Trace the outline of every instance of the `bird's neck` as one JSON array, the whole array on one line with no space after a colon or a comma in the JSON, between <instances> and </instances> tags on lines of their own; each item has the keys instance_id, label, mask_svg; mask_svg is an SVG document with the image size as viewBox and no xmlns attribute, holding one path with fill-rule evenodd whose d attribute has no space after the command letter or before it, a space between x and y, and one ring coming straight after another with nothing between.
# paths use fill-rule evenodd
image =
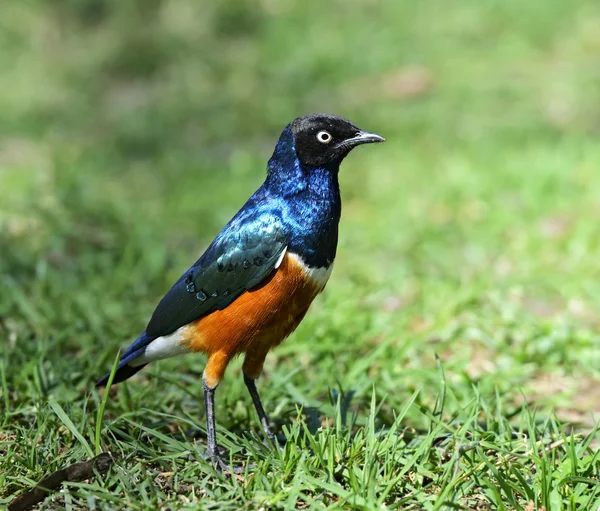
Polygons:
<instances>
[{"instance_id":1,"label":"bird's neck","mask_svg":"<svg viewBox=\"0 0 600 511\"><path fill-rule=\"evenodd\" d=\"M295 151L293 137L290 129L286 128L279 140L272 156L268 163L267 176L264 186L272 193L292 199L295 195L299 199L303 197L309 200L322 200L335 202L339 200L338 165L326 168L315 167L302 164L298 159Z\"/></svg>"},{"instance_id":2,"label":"bird's neck","mask_svg":"<svg viewBox=\"0 0 600 511\"><path fill-rule=\"evenodd\" d=\"M291 130L285 129L269 162L267 178L261 189L284 215L286 223L291 227L288 248L289 253L299 256L309 268L329 268L335 257L338 235L338 227L341 211L341 203L338 179L338 165L333 168L322 168L306 166L298 160L294 146Z\"/></svg>"}]
</instances>

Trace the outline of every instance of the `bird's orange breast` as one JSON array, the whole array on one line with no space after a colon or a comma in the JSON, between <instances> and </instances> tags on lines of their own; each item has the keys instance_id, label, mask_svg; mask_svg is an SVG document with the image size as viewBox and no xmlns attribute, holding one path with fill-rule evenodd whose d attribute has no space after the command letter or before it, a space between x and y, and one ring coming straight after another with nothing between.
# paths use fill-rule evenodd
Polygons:
<instances>
[{"instance_id":1,"label":"bird's orange breast","mask_svg":"<svg viewBox=\"0 0 600 511\"><path fill-rule=\"evenodd\" d=\"M281 342L297 327L317 294L322 291L327 278L315 279L297 256L287 253L284 257L279 267L260 285L244 293L223 310L216 311L192 323L186 327L184 342L191 350L211 354L221 352L228 358L236 354L252 350L267 351Z\"/></svg>"}]
</instances>

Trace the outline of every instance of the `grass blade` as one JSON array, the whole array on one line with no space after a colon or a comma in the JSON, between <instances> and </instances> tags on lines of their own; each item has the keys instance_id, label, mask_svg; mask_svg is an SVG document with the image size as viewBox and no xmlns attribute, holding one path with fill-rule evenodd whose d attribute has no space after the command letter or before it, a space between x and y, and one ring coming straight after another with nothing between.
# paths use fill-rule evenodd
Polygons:
<instances>
[{"instance_id":1,"label":"grass blade","mask_svg":"<svg viewBox=\"0 0 600 511\"><path fill-rule=\"evenodd\" d=\"M109 397L109 392L115 377L121 355L121 351L119 350L114 361L108 381L104 391L102 400L96 414L95 435L95 450L97 456L102 452L100 441L102 427L105 408Z\"/></svg>"},{"instance_id":2,"label":"grass blade","mask_svg":"<svg viewBox=\"0 0 600 511\"><path fill-rule=\"evenodd\" d=\"M48 401L49 405L63 423L70 431L73 435L82 445L90 457L95 456L88 442L84 437L77 429L62 407L60 405L54 398L55 397L50 397Z\"/></svg>"}]
</instances>

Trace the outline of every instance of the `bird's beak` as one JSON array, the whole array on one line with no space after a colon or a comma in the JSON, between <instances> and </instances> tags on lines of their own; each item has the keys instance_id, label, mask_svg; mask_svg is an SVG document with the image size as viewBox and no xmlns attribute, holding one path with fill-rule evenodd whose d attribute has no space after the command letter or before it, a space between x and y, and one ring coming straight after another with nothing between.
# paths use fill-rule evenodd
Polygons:
<instances>
[{"instance_id":1,"label":"bird's beak","mask_svg":"<svg viewBox=\"0 0 600 511\"><path fill-rule=\"evenodd\" d=\"M363 144L384 142L385 138L377 134L361 130L353 137L344 141L347 144L351 146L355 146Z\"/></svg>"}]
</instances>

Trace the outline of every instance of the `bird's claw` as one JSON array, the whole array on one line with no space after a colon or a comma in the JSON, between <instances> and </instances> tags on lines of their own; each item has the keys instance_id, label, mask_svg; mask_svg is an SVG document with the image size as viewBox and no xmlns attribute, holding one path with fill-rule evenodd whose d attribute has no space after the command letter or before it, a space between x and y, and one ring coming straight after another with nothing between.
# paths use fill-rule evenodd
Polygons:
<instances>
[{"instance_id":1,"label":"bird's claw","mask_svg":"<svg viewBox=\"0 0 600 511\"><path fill-rule=\"evenodd\" d=\"M227 474L239 474L243 472L245 467L243 466L237 466L231 465L224 460L220 455L216 454L211 454L207 453L201 456L204 460L208 461L215 470Z\"/></svg>"}]
</instances>

